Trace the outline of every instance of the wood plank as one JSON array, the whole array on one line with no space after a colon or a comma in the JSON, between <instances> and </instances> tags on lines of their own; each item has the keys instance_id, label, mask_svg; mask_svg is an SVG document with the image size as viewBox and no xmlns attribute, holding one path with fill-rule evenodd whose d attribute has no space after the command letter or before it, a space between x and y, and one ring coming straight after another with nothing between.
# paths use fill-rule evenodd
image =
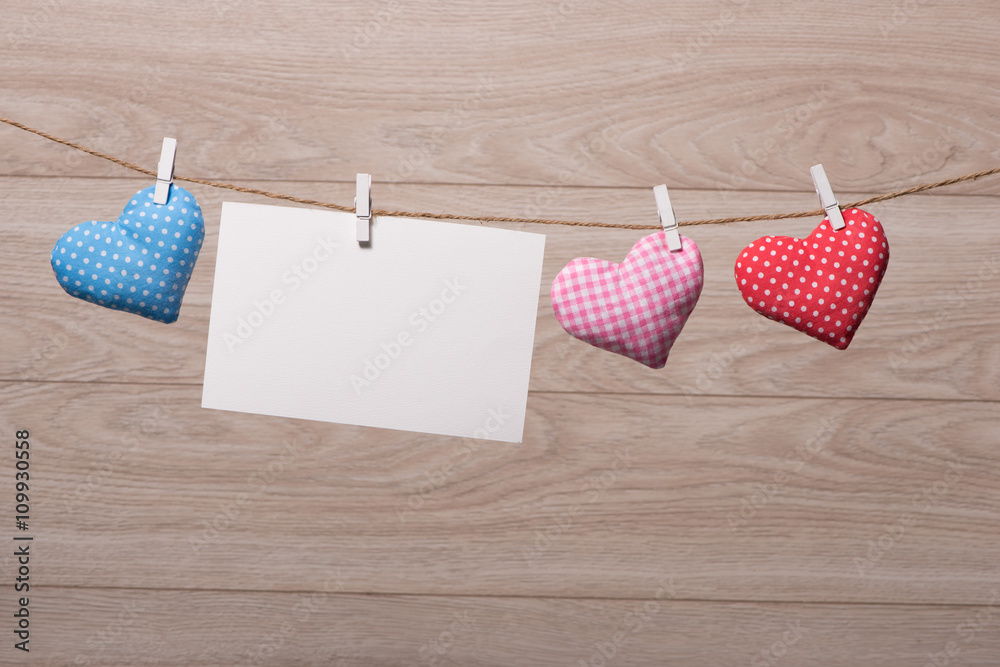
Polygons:
<instances>
[{"instance_id":1,"label":"wood plank","mask_svg":"<svg viewBox=\"0 0 1000 667\"><path fill-rule=\"evenodd\" d=\"M641 597L650 577L669 572L685 582L686 598L776 601L964 603L1000 581L995 555L1000 548L997 438L1000 417L994 403L880 400L772 399L634 396L531 395L524 444L515 446L200 409L199 387L48 383L0 384L4 433L21 427L32 430L35 491L39 496L32 519L40 580L54 585L281 590L313 590L331 568L341 568L348 592L609 597Z\"/></svg>"},{"instance_id":2,"label":"wood plank","mask_svg":"<svg viewBox=\"0 0 1000 667\"><path fill-rule=\"evenodd\" d=\"M274 203L195 186L210 232L180 320L170 327L72 300L54 284L47 259L55 237L80 220L117 216L125 195L149 184L112 165L0 125L0 430L32 429L32 654L0 649L0 664L643 665L647 664L996 665L1000 649L999 531L1000 241L995 225L999 177L871 207L888 229L893 261L874 307L849 352L839 352L760 317L741 304L730 273L737 253L758 235L807 233L814 219L687 229L706 257L706 292L662 372L573 341L553 319L547 293L555 273L576 255L621 259L642 232L508 225L548 235L524 444L508 445L207 410L198 407L222 199ZM178 172L348 204L358 170L374 174L377 207L623 222L654 222L649 186L666 181L681 219L815 208L807 167L823 162L842 201L997 166L1000 57L997 2L773 3L720 0L428 3L288 0L280 8L257 0L128 7L119 1L19 3L1 1L2 114L152 168L163 135L179 137ZM14 555L0 552L0 581L13 581Z\"/></svg>"},{"instance_id":3,"label":"wood plank","mask_svg":"<svg viewBox=\"0 0 1000 667\"><path fill-rule=\"evenodd\" d=\"M786 4L676 0L665 6L638 1L618 3L610 13L604 2L539 3L530 1L432 6L395 2L284 3L279 14L267 2L220 2L185 6L182 21L172 6L152 6L121 27L121 3L108 0L52 9L10 2L5 7L5 39L0 45L8 74L1 83L5 115L133 161L153 166L163 134L179 137L178 171L208 178L350 179L358 171L379 174L379 181L625 186L666 182L677 188L801 189L808 167L820 160L841 189L879 191L996 166L999 48L993 34L999 7L989 0L885 6L859 0L846 0L817 19L815 9L791 12ZM0 175L119 174L116 167L67 155L64 149L4 127ZM996 193L995 185L981 183L966 190Z\"/></svg>"},{"instance_id":4,"label":"wood plank","mask_svg":"<svg viewBox=\"0 0 1000 667\"><path fill-rule=\"evenodd\" d=\"M892 252L890 268L871 312L848 352L838 351L776 323L766 321L743 304L731 276L734 259L748 242L763 234L805 234L816 221L788 221L691 228L684 232L697 241L706 262L706 285L701 300L676 345L666 370L652 371L625 358L598 350L567 336L553 317L548 295L553 276L573 257L587 255L619 260L643 232L597 229L507 225L547 235L531 383L533 391L634 392L691 395L861 396L995 400L1000 397L1000 329L1000 239L994 224L997 197L916 196L871 207L872 212L886 223ZM54 240L77 220L117 217L123 196L144 184L135 180L3 178L5 242L0 248L0 280L11 290L0 303L1 378L11 380L164 382L201 383L221 200L270 201L206 188L194 188L208 219L208 237L177 324L166 326L128 314L104 310L68 297L53 280L48 258ZM538 188L409 185L386 187L378 204L439 212L451 208L504 214L538 195ZM581 188L554 196L543 213L575 219L612 219L608 212L621 210L624 221L651 222L656 219L651 194L645 190ZM680 190L673 193L680 219L811 208L816 196L804 193L705 193ZM352 183L269 183L272 190L350 202Z\"/></svg>"},{"instance_id":5,"label":"wood plank","mask_svg":"<svg viewBox=\"0 0 1000 667\"><path fill-rule=\"evenodd\" d=\"M657 594L663 585L650 580L643 600L561 600L509 597L372 596L328 594L321 588L312 593L116 590L40 587L32 599L32 664L173 664L194 666L231 664L362 665L598 665L708 664L717 665L869 665L930 664L994 665L1000 650L1000 633L996 632L1000 607L1000 592L985 590L972 597L972 606L915 606L694 602ZM675 581L676 594L683 595L683 584Z\"/></svg>"}]
</instances>

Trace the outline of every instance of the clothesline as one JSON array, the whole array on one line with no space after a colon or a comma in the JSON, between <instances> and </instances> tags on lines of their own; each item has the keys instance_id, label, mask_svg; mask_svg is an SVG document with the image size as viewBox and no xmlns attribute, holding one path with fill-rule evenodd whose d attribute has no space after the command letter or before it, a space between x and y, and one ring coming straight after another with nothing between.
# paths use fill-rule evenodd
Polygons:
<instances>
[{"instance_id":1,"label":"clothesline","mask_svg":"<svg viewBox=\"0 0 1000 667\"><path fill-rule=\"evenodd\" d=\"M600 222L496 216L485 216L461 214L418 212L374 209L372 215L447 220L464 220L486 222L519 223L640 230L651 230L660 229L661 225L616 224ZM174 180L251 194L306 205L353 213L354 207L240 186L229 183L175 175ZM935 182L917 185L906 189L878 195L842 205L842 208L855 208L927 191L1000 173L999 167ZM57 143L109 161L130 170L156 178L156 173L121 159L52 135L10 119L0 117L1 122ZM689 226L814 217L824 215L825 211L821 207L811 211L680 221L679 226Z\"/></svg>"}]
</instances>

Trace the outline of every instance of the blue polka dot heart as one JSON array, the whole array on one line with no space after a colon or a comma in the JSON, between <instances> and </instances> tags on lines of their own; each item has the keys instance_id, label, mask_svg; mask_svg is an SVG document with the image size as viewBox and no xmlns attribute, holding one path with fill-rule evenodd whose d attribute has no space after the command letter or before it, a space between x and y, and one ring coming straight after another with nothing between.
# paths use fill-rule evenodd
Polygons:
<instances>
[{"instance_id":1,"label":"blue polka dot heart","mask_svg":"<svg viewBox=\"0 0 1000 667\"><path fill-rule=\"evenodd\" d=\"M51 264L60 285L70 295L109 308L137 314L164 323L176 322L183 296L204 239L204 225L201 211L193 195L176 185L171 185L167 205L153 203L154 186L137 192L116 222L91 221L74 227L59 239L52 251Z\"/></svg>"}]
</instances>

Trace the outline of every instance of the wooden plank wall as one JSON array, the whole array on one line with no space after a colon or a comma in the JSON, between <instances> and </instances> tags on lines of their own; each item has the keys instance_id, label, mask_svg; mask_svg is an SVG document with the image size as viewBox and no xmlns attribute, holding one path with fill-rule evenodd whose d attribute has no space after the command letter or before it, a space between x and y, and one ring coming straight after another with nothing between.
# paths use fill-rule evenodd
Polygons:
<instances>
[{"instance_id":1,"label":"wooden plank wall","mask_svg":"<svg viewBox=\"0 0 1000 667\"><path fill-rule=\"evenodd\" d=\"M688 229L704 252L705 291L663 371L654 371L569 338L553 318L547 292L556 272L575 256L623 257L640 232L532 226L548 235L524 443L485 445L467 457L458 439L202 410L200 392L221 201L264 201L192 185L209 222L206 243L177 323L167 326L71 299L55 284L47 258L56 237L78 221L115 218L127 197L150 180L4 125L0 130L0 423L7 441L20 427L32 431L31 655L13 650L13 549L0 556L2 664L353 665L1000 665L1000 239L996 177L870 207L886 227L893 254L881 291L852 346L843 353L760 317L740 302L731 267L743 245L764 234L804 235L815 219ZM651 185L668 183L680 219L802 210L817 206L807 168L822 161L842 201L1000 165L1000 7L994 2L756 0L413 2L143 2L2 2L0 114L152 168L163 135L179 138L177 173L350 204L355 172L372 172L376 207L649 224L656 221ZM4 540L13 537L13 458L7 445L2 468Z\"/></svg>"}]
</instances>

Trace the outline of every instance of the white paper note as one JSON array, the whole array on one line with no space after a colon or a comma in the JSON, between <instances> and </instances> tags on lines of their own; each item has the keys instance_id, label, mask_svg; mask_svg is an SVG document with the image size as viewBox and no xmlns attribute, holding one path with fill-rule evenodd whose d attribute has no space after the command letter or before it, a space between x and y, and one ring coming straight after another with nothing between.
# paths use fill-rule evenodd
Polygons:
<instances>
[{"instance_id":1,"label":"white paper note","mask_svg":"<svg viewBox=\"0 0 1000 667\"><path fill-rule=\"evenodd\" d=\"M208 340L202 407L519 443L522 438L545 237L539 234L468 225L389 217L373 218L370 246L356 242L356 217L348 213L226 202L223 207Z\"/></svg>"}]
</instances>

